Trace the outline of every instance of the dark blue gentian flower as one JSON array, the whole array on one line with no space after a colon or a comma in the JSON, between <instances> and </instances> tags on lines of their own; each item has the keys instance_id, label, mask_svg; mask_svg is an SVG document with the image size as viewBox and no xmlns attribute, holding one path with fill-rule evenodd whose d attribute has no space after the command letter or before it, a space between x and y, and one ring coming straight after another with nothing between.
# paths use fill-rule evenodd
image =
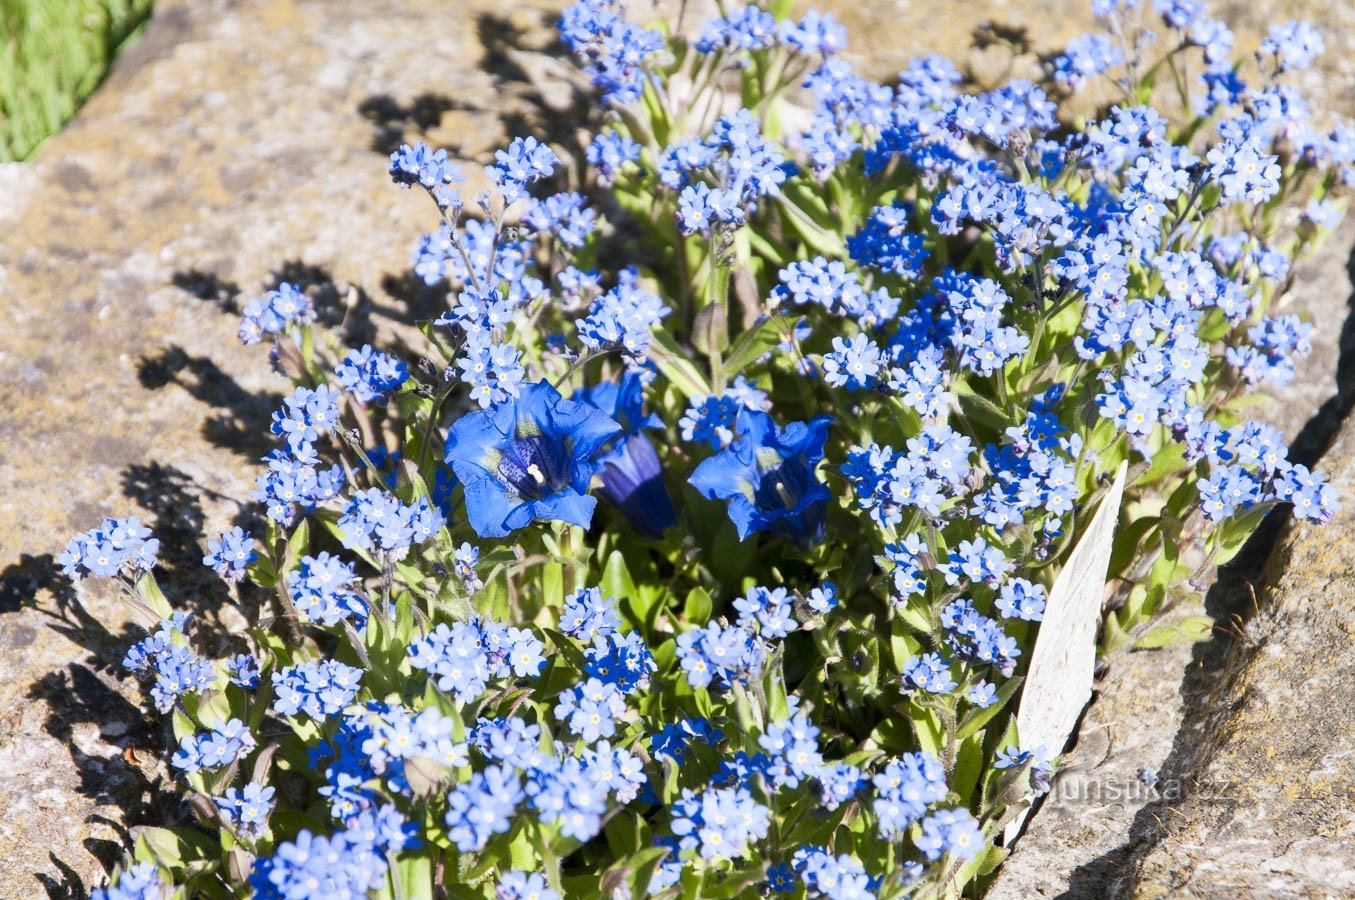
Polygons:
<instances>
[{"instance_id":1,"label":"dark blue gentian flower","mask_svg":"<svg viewBox=\"0 0 1355 900\"><path fill-rule=\"evenodd\" d=\"M595 458L602 447L622 430L618 424L595 408L563 398L549 383L541 382L525 386L518 398L463 416L449 430L444 457L464 487L467 518L479 537L503 537L537 519L558 520L585 527L589 524L597 500L586 493L599 464Z\"/></svg>"},{"instance_id":2,"label":"dark blue gentian flower","mask_svg":"<svg viewBox=\"0 0 1355 900\"><path fill-rule=\"evenodd\" d=\"M658 537L676 522L676 512L662 476L662 468L654 445L641 431L647 428L662 428L663 422L657 415L643 413L643 384L639 373L627 372L619 383L607 382L575 392L575 399L596 408L622 425L623 432L600 460L601 495L620 510L637 530L650 537Z\"/></svg>"},{"instance_id":3,"label":"dark blue gentian flower","mask_svg":"<svg viewBox=\"0 0 1355 900\"><path fill-rule=\"evenodd\" d=\"M833 418L824 416L778 428L769 414L744 408L738 416L735 441L723 451L698 465L689 482L708 498L729 501L728 512L742 540L755 531L770 531L806 546L823 539L826 504L831 495L826 486L816 478L815 469L823 457L828 428Z\"/></svg>"}]
</instances>

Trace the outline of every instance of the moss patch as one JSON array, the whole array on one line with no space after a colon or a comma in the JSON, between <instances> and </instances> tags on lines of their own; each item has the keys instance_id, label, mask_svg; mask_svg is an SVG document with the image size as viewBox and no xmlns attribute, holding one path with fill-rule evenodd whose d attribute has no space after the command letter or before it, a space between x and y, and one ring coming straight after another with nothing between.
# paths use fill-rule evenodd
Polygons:
<instances>
[{"instance_id":1,"label":"moss patch","mask_svg":"<svg viewBox=\"0 0 1355 900\"><path fill-rule=\"evenodd\" d=\"M75 114L80 105L99 84L119 49L134 36L150 15L153 0L0 0L0 162L26 158Z\"/></svg>"}]
</instances>

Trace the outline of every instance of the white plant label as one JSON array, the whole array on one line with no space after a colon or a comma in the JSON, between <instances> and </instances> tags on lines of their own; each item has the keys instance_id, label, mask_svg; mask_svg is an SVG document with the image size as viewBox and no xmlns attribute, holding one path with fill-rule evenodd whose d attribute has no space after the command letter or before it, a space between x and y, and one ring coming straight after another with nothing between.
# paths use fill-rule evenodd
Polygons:
<instances>
[{"instance_id":1,"label":"white plant label","mask_svg":"<svg viewBox=\"0 0 1355 900\"><path fill-rule=\"evenodd\" d=\"M1031 656L1016 721L1022 750L1043 746L1052 756L1062 752L1092 694L1096 652L1096 637L1115 530L1126 479L1127 463L1122 463L1111 487L1053 585ZM1006 827L1005 841L1009 847L1016 838L1029 812L1025 811Z\"/></svg>"}]
</instances>

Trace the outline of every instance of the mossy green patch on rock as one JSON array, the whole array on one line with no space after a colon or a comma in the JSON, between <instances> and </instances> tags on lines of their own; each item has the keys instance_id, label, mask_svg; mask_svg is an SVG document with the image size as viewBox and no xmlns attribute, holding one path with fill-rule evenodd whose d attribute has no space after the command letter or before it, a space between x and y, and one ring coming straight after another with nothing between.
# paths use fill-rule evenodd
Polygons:
<instances>
[{"instance_id":1,"label":"mossy green patch on rock","mask_svg":"<svg viewBox=\"0 0 1355 900\"><path fill-rule=\"evenodd\" d=\"M153 0L0 0L0 162L25 158L75 114L81 104L98 85L117 52L131 39L150 14Z\"/></svg>"}]
</instances>

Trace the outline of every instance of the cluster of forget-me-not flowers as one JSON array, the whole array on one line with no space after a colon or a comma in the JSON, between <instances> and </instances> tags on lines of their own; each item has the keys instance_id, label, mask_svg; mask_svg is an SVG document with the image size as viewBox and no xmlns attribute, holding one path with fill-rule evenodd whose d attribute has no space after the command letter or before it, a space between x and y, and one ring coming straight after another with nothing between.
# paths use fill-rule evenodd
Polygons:
<instances>
[{"instance_id":1,"label":"cluster of forget-me-not flowers","mask_svg":"<svg viewBox=\"0 0 1355 900\"><path fill-rule=\"evenodd\" d=\"M1027 747L1012 716L1054 579L1120 463L1129 463L1127 499L1109 574L1119 602L1103 616L1105 647L1137 641L1194 570L1226 562L1273 506L1322 523L1338 502L1321 475L1290 459L1281 433L1244 417L1250 391L1292 380L1313 326L1278 308L1295 262L1341 219L1341 189L1355 178L1355 129L1318 122L1286 77L1322 52L1321 34L1302 22L1274 26L1254 54L1236 55L1232 32L1194 0L1093 0L1108 32L1082 36L1043 62L1045 77L977 88L941 56L920 57L887 83L862 78L842 56L846 30L829 14L790 17L783 1L733 8L682 36L635 22L617 0L580 0L564 12L559 31L598 91L595 137L574 149L521 135L470 176L444 150L405 144L389 160L394 183L427 194L441 221L413 247L412 271L447 299L418 359L336 343L304 285L283 284L244 308L239 339L271 346L274 368L294 384L269 424L275 447L261 462L253 515L205 543L204 563L263 609L223 659L202 655L192 613L174 609L156 584L158 542L136 518L110 519L71 541L59 561L72 578L117 578L148 628L124 659L172 735L168 769L190 799L196 825L137 829L132 855L99 898L278 897L896 897L977 894L1005 856L1003 828L1048 789L1061 747ZM566 184L562 157L573 152L587 174Z\"/></svg>"}]
</instances>

